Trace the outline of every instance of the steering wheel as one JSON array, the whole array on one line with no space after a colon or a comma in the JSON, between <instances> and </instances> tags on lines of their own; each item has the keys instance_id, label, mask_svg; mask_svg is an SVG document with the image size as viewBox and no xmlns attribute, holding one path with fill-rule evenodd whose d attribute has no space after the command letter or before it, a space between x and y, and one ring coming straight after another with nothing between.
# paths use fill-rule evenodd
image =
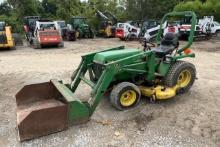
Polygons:
<instances>
[{"instance_id":1,"label":"steering wheel","mask_svg":"<svg viewBox=\"0 0 220 147\"><path fill-rule=\"evenodd\" d=\"M152 42L151 42L146 39L142 39L141 42L143 47L144 47L143 51L152 50L150 49L157 46Z\"/></svg>"}]
</instances>

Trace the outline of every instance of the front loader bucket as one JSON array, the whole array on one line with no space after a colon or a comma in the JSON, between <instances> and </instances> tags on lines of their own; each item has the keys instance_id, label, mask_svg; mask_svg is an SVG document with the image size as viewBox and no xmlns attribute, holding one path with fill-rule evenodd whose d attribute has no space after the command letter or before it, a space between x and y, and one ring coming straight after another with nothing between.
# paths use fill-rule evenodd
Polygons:
<instances>
[{"instance_id":1,"label":"front loader bucket","mask_svg":"<svg viewBox=\"0 0 220 147\"><path fill-rule=\"evenodd\" d=\"M31 139L42 136L61 131L65 129L69 126L73 124L78 124L83 123L88 121L90 115L89 110L88 103L82 103L79 99L75 98L73 93L67 86L56 80L51 80L50 82L34 84L25 86L16 94L17 112L17 120L18 132L20 137L20 141L22 141Z\"/></svg>"}]
</instances>

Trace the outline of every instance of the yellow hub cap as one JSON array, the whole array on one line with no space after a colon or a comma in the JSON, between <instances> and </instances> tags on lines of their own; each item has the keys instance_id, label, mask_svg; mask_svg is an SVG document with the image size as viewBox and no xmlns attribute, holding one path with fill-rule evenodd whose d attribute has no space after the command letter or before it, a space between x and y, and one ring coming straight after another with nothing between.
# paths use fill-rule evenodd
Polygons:
<instances>
[{"instance_id":1,"label":"yellow hub cap","mask_svg":"<svg viewBox=\"0 0 220 147\"><path fill-rule=\"evenodd\" d=\"M126 107L130 106L134 104L137 98L136 92L133 90L128 90L126 91L121 95L120 100L121 105Z\"/></svg>"},{"instance_id":2,"label":"yellow hub cap","mask_svg":"<svg viewBox=\"0 0 220 147\"><path fill-rule=\"evenodd\" d=\"M190 83L191 79L191 73L187 70L185 70L181 72L178 78L177 84L181 87L183 87L181 88L185 87Z\"/></svg>"}]
</instances>

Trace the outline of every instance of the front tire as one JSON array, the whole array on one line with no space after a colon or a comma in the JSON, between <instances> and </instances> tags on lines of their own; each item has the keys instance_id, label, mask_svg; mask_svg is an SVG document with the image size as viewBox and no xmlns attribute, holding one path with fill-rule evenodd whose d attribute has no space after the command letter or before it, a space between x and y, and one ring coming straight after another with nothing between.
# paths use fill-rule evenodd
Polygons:
<instances>
[{"instance_id":1,"label":"front tire","mask_svg":"<svg viewBox=\"0 0 220 147\"><path fill-rule=\"evenodd\" d=\"M141 93L138 87L132 83L127 82L123 82L121 83L120 83L114 87L110 95L110 100L112 105L117 109L123 111L121 110L125 110L130 109L138 105L140 101Z\"/></svg>"},{"instance_id":2,"label":"front tire","mask_svg":"<svg viewBox=\"0 0 220 147\"><path fill-rule=\"evenodd\" d=\"M173 87L177 85L181 88L177 90L178 95L180 93L184 93L188 91L194 83L194 82L196 78L196 69L194 65L188 62L182 61L176 61L176 63L172 64L166 76L165 76L163 80L165 85L169 87Z\"/></svg>"},{"instance_id":3,"label":"front tire","mask_svg":"<svg viewBox=\"0 0 220 147\"><path fill-rule=\"evenodd\" d=\"M220 38L220 31L216 31L216 37L219 38Z\"/></svg>"},{"instance_id":4,"label":"front tire","mask_svg":"<svg viewBox=\"0 0 220 147\"><path fill-rule=\"evenodd\" d=\"M94 38L94 34L91 28L89 31L90 32L89 37L89 38L93 39Z\"/></svg>"}]
</instances>

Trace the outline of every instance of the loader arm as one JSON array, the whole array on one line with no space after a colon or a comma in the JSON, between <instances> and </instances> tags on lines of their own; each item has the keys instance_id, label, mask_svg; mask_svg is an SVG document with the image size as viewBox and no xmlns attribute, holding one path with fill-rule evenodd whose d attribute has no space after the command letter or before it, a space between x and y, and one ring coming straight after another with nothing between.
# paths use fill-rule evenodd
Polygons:
<instances>
[{"instance_id":1,"label":"loader arm","mask_svg":"<svg viewBox=\"0 0 220 147\"><path fill-rule=\"evenodd\" d=\"M128 57L105 64L101 65L103 69L102 73L99 79L95 82L94 83L90 74L90 80L85 77L86 72L89 71L90 65L95 64L92 59L96 53L87 55L82 57L83 58L81 63L79 67L78 68L77 72L75 72L72 78L72 81L70 85L70 88L73 93L75 92L80 82L82 81L88 85L92 88L92 91L90 95L91 97L88 101L84 102L83 102L87 107L89 110L89 116L91 116L95 110L101 99L103 95L106 91L115 76L116 75L121 72L124 71L131 72L129 73L135 72L139 72L141 71L134 68L132 70L131 66L135 63L134 62L139 60L141 62L142 60L142 64L145 64L148 69L148 73L144 72L147 70L143 70L143 71L147 76L147 80L152 80L154 77L155 69L156 65L152 63L155 63L155 54L150 51L148 52L144 52ZM146 64L147 63L143 61L145 60L149 60L148 64ZM113 48L112 50L116 49L117 48ZM127 65L131 65L130 67Z\"/></svg>"}]
</instances>

